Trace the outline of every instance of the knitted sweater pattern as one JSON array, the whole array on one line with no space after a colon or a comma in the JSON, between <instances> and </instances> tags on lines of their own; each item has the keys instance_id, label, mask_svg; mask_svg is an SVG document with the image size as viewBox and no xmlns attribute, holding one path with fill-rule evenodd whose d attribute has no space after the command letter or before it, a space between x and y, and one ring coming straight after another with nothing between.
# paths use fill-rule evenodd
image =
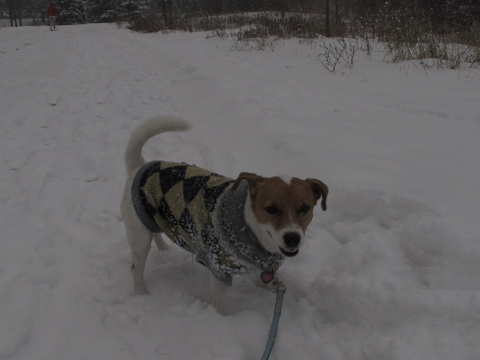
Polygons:
<instances>
[{"instance_id":1,"label":"knitted sweater pattern","mask_svg":"<svg viewBox=\"0 0 480 360\"><path fill-rule=\"evenodd\" d=\"M146 164L137 172L132 188L132 198L137 214L145 226L152 232L163 232L175 243L195 255L195 259L210 270L214 276L226 285L231 286L233 275L260 271L268 271L281 265L284 258L282 254L273 254L265 250L244 220L244 209L248 186L247 182L242 182L236 190L232 191L233 180L198 167L181 163L154 161Z\"/></svg>"}]
</instances>

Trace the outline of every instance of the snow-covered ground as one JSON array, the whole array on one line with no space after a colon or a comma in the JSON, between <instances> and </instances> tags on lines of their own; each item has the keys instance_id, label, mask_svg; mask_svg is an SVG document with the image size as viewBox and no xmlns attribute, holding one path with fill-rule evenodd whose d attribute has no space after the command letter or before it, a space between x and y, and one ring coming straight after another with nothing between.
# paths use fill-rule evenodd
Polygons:
<instances>
[{"instance_id":1,"label":"snow-covered ground","mask_svg":"<svg viewBox=\"0 0 480 360\"><path fill-rule=\"evenodd\" d=\"M259 359L266 344L275 295L255 286L254 276L238 277L229 293L228 316L218 315L209 303L207 270L194 262L189 254L174 246L168 252L152 251L147 264L146 280L151 294L134 298L129 253L119 209L124 177L123 153L131 130L147 118L161 114L177 114L191 121L194 127L187 133L161 135L147 143L146 158L189 162L235 178L243 170L265 175L286 174L320 178L331 187L326 213L317 208L304 249L281 269L287 288L279 331L271 359L422 360L480 359L480 71L431 71L427 74L413 64L384 64L380 52L371 61L359 51L353 70L345 69L333 76L314 59L321 51L293 40L284 42L273 52L230 52L230 39L206 39L206 33L139 34L107 24L64 27L53 33L46 27L0 28L0 360Z\"/></svg>"}]
</instances>

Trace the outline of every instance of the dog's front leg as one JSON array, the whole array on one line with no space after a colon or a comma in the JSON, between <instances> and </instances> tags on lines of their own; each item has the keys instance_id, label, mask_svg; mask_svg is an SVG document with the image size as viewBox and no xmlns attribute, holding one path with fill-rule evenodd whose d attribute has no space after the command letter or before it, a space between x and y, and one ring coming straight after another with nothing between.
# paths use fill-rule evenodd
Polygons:
<instances>
[{"instance_id":1,"label":"dog's front leg","mask_svg":"<svg viewBox=\"0 0 480 360\"><path fill-rule=\"evenodd\" d=\"M211 272L210 274L210 281L211 299L213 307L217 310L217 312L223 315L225 314L225 305L226 293L228 286L223 283L216 278Z\"/></svg>"}]
</instances>

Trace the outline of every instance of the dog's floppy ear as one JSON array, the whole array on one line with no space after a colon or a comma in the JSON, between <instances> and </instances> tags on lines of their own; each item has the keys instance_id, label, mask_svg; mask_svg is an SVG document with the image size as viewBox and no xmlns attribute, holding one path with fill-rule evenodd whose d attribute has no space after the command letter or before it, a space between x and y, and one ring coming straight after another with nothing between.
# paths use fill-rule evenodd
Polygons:
<instances>
[{"instance_id":1,"label":"dog's floppy ear","mask_svg":"<svg viewBox=\"0 0 480 360\"><path fill-rule=\"evenodd\" d=\"M318 179L309 178L305 180L311 187L316 200L322 199L321 204L323 210L324 212L327 208L326 203L327 197L329 190L327 185Z\"/></svg>"},{"instance_id":2,"label":"dog's floppy ear","mask_svg":"<svg viewBox=\"0 0 480 360\"><path fill-rule=\"evenodd\" d=\"M255 184L260 181L260 182L264 180L264 178L253 173L243 172L241 172L235 181L232 187L232 191L236 190L242 181L245 180L248 182L250 191L252 195L254 195L255 189Z\"/></svg>"}]
</instances>

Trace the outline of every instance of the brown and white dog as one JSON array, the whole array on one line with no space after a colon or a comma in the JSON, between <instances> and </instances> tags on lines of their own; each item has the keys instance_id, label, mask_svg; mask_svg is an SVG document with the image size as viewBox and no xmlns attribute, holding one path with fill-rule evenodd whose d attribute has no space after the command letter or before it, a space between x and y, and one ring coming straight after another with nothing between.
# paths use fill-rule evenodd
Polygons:
<instances>
[{"instance_id":1,"label":"brown and white dog","mask_svg":"<svg viewBox=\"0 0 480 360\"><path fill-rule=\"evenodd\" d=\"M265 177L250 173L241 173L237 179L231 179L191 165L159 161L146 163L141 153L143 146L149 138L164 132L186 130L190 125L182 119L168 116L162 116L150 120L139 126L132 134L125 153L127 179L121 206L121 212L133 261L132 268L136 296L147 293L143 274L152 239L160 250L168 247L159 234L163 232L175 243L194 254L197 261L209 269L212 304L219 312L223 313L227 286L231 286L232 276L245 273L258 272L267 275L263 282L268 282L269 275L283 262L284 258L296 256L305 240L305 232L313 216L313 208L321 198L321 207L325 211L328 188L322 181L315 179L302 179L287 176Z\"/></svg>"}]
</instances>

